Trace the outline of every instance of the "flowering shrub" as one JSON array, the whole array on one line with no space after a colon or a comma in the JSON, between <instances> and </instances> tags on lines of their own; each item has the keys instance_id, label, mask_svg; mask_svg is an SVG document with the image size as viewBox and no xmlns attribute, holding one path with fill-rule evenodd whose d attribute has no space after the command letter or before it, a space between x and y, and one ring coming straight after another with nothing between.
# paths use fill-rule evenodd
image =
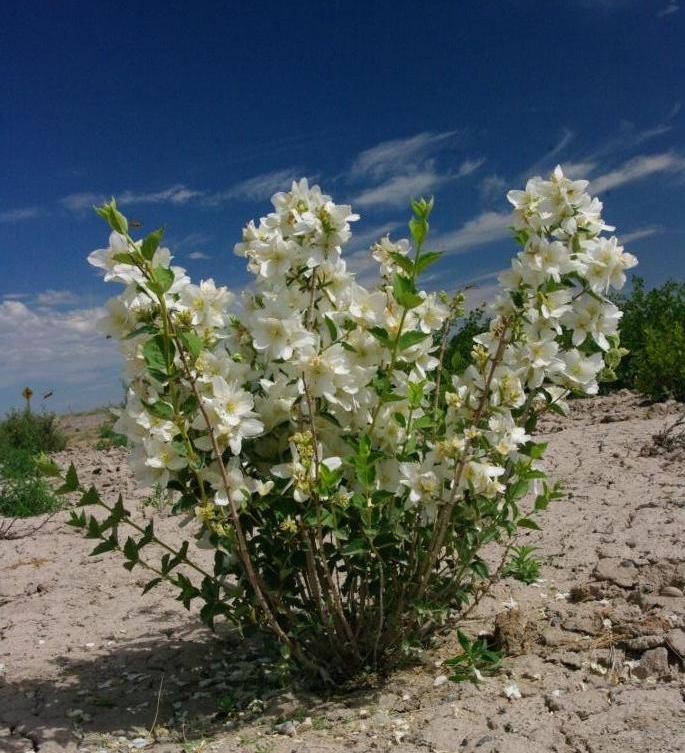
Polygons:
<instances>
[{"instance_id":1,"label":"flowering shrub","mask_svg":"<svg viewBox=\"0 0 685 753\"><path fill-rule=\"evenodd\" d=\"M131 464L139 482L173 490L177 509L195 517L199 543L216 549L213 573L191 561L187 542L177 551L130 519L120 500L104 520L74 512L72 523L101 541L95 551L122 550L128 567L145 566L155 575L146 590L164 579L176 585L186 606L197 597L203 601L202 617L210 624L221 615L240 627L265 629L279 641L285 656L327 681L339 682L361 671L388 667L487 586L492 577L480 553L492 541L510 549L518 528L538 528L534 518L558 493L537 466L546 446L531 439L537 417L547 411L563 412L568 393L595 394L604 369L616 364L620 310L605 297L610 287L620 288L636 260L604 232L600 201L586 194L587 181L570 181L558 167L548 180L531 178L524 191L510 191L514 233L521 249L500 279L502 291L490 309L489 330L474 337L470 364L460 373L447 364L444 353L460 321L462 297L422 292L417 285L422 272L442 256L426 246L433 200L412 202L411 241L382 238L370 251L380 267L379 285L369 291L356 282L340 253L358 216L303 180L273 197L274 212L246 226L237 250L256 279L236 307L232 292L208 279L195 286L161 243L161 230L135 242L114 200L96 210L112 227L108 248L93 252L88 260L125 289L108 303L104 331L119 340L130 384L126 406L115 426L132 444ZM140 534L121 542L117 529L127 522ZM166 549L159 564L142 550L150 544ZM72 466L61 491L81 489ZM95 489L83 490L83 503L104 505ZM521 503L533 486L534 502Z\"/></svg>"}]
</instances>

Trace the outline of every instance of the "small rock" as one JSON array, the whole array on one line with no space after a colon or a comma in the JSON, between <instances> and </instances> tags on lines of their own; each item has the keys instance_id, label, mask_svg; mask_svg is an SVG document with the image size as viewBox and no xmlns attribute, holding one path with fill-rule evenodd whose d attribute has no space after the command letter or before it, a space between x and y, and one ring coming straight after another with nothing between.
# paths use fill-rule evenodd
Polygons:
<instances>
[{"instance_id":1,"label":"small rock","mask_svg":"<svg viewBox=\"0 0 685 753\"><path fill-rule=\"evenodd\" d=\"M682 662L685 662L685 631L678 629L673 629L666 635L666 642L673 652L679 657ZM0 671L2 671L1 667Z\"/></svg>"},{"instance_id":2,"label":"small rock","mask_svg":"<svg viewBox=\"0 0 685 753\"><path fill-rule=\"evenodd\" d=\"M578 654L568 651L559 655L559 662L563 665L572 669L580 669L582 666L582 659Z\"/></svg>"},{"instance_id":3,"label":"small rock","mask_svg":"<svg viewBox=\"0 0 685 753\"><path fill-rule=\"evenodd\" d=\"M448 676L443 674L435 678L433 682L433 687L437 688L438 687L442 686L444 684L448 681Z\"/></svg>"},{"instance_id":4,"label":"small rock","mask_svg":"<svg viewBox=\"0 0 685 753\"><path fill-rule=\"evenodd\" d=\"M683 597L684 593L680 588L673 586L666 586L661 589L660 593L662 596L677 597Z\"/></svg>"},{"instance_id":5,"label":"small rock","mask_svg":"<svg viewBox=\"0 0 685 753\"><path fill-rule=\"evenodd\" d=\"M668 653L664 647L658 647L647 651L643 654L638 665L633 671L633 675L641 679L645 679L648 677L662 677L669 674Z\"/></svg>"},{"instance_id":6,"label":"small rock","mask_svg":"<svg viewBox=\"0 0 685 753\"><path fill-rule=\"evenodd\" d=\"M311 717L306 717L298 726L298 731L302 731L313 728L313 722Z\"/></svg>"},{"instance_id":7,"label":"small rock","mask_svg":"<svg viewBox=\"0 0 685 753\"><path fill-rule=\"evenodd\" d=\"M595 567L594 574L598 580L612 582L622 588L633 588L637 574L635 569L632 565L624 564L619 558L606 558L600 560Z\"/></svg>"},{"instance_id":8,"label":"small rock","mask_svg":"<svg viewBox=\"0 0 685 753\"><path fill-rule=\"evenodd\" d=\"M645 635L626 640L621 643L629 650L632 651L641 652L656 648L664 645L665 640L663 635Z\"/></svg>"},{"instance_id":9,"label":"small rock","mask_svg":"<svg viewBox=\"0 0 685 753\"><path fill-rule=\"evenodd\" d=\"M503 688L503 694L510 700L517 700L522 698L521 691L515 683L511 683Z\"/></svg>"},{"instance_id":10,"label":"small rock","mask_svg":"<svg viewBox=\"0 0 685 753\"><path fill-rule=\"evenodd\" d=\"M364 708L363 708L359 710L359 717L363 719L368 718L370 717L370 713L368 709Z\"/></svg>"},{"instance_id":11,"label":"small rock","mask_svg":"<svg viewBox=\"0 0 685 753\"><path fill-rule=\"evenodd\" d=\"M280 724L274 725L274 731L282 735L293 737L297 734L297 728L295 724L291 719Z\"/></svg>"},{"instance_id":12,"label":"small rock","mask_svg":"<svg viewBox=\"0 0 685 753\"><path fill-rule=\"evenodd\" d=\"M554 712L562 710L562 703L560 697L554 693L549 694L545 695L544 699L546 707L549 711Z\"/></svg>"}]
</instances>

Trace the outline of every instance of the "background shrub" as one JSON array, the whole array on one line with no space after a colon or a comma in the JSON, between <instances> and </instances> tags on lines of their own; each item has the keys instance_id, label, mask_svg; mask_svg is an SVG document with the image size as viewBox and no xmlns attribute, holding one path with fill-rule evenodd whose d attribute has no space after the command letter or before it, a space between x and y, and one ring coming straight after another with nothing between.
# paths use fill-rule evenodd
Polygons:
<instances>
[{"instance_id":1,"label":"background shrub","mask_svg":"<svg viewBox=\"0 0 685 753\"><path fill-rule=\"evenodd\" d=\"M42 514L57 509L61 504L45 481L39 475L34 454L28 449L4 446L0 454L0 516L7 517L26 517Z\"/></svg>"},{"instance_id":2,"label":"background shrub","mask_svg":"<svg viewBox=\"0 0 685 753\"><path fill-rule=\"evenodd\" d=\"M46 413L36 414L26 411L12 410L0 423L0 515L6 517L25 517L42 514L56 509L61 505L50 488L39 474L35 457L42 452L50 452L62 450L66 443L65 437L58 428L55 415Z\"/></svg>"},{"instance_id":3,"label":"background shrub","mask_svg":"<svg viewBox=\"0 0 685 753\"><path fill-rule=\"evenodd\" d=\"M654 399L674 398L681 401L685 400L685 283L671 280L661 286L647 291L642 278L633 277L631 293L619 297L618 303L625 312L620 327L621 343L629 352L616 370L617 378L613 386L636 389Z\"/></svg>"},{"instance_id":4,"label":"background shrub","mask_svg":"<svg viewBox=\"0 0 685 753\"><path fill-rule=\"evenodd\" d=\"M22 449L33 453L61 451L66 446L66 439L58 427L56 416L50 413L42 413L38 414L27 411L11 410L0 423L0 452L7 448Z\"/></svg>"}]
</instances>

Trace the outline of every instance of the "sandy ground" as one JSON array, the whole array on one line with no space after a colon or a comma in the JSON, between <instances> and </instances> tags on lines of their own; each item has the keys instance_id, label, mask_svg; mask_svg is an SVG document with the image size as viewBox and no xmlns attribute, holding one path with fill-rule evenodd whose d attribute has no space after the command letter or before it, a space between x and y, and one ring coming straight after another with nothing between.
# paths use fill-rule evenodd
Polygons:
<instances>
[{"instance_id":1,"label":"sandy ground","mask_svg":"<svg viewBox=\"0 0 685 753\"><path fill-rule=\"evenodd\" d=\"M358 753L364 751L498 753L662 753L685 750L685 631L685 451L645 451L655 434L673 421L683 406L643 404L637 396L625 393L576 403L569 421L551 420L542 430L550 445L547 464L552 479L561 479L569 496L550 509L542 533L528 532L522 540L537 546L544 561L541 580L530 587L509 578L500 581L463 626L469 634L494 633L508 654L501 672L476 685L451 683L439 662L459 652L453 635L448 632L418 666L398 672L377 685L327 699L279 687L278 675L257 648L213 636L161 586L143 598L139 588L143 573L125 571L115 555L88 556L93 544L65 525L62 512L32 537L0 543L0 749L1 753L147 750L151 752ZM144 493L136 492L121 449L98 453L81 445L60 454L60 461L72 461L112 499L120 490L144 516L156 515L159 531L177 539L176 521L142 504ZM521 697L507 698L504 688L515 685Z\"/></svg>"}]
</instances>

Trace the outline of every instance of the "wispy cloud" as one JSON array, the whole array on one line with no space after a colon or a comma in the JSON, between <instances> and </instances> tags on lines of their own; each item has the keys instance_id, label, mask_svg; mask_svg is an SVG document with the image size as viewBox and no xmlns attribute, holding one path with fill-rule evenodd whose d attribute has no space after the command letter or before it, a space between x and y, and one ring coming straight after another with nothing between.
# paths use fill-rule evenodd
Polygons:
<instances>
[{"instance_id":1,"label":"wispy cloud","mask_svg":"<svg viewBox=\"0 0 685 753\"><path fill-rule=\"evenodd\" d=\"M430 192L438 186L451 178L451 176L438 174L432 165L424 169L411 174L394 176L378 186L364 190L352 199L353 206L367 207L374 206L395 207L408 206L411 199Z\"/></svg>"},{"instance_id":2,"label":"wispy cloud","mask_svg":"<svg viewBox=\"0 0 685 753\"><path fill-rule=\"evenodd\" d=\"M408 164L415 164L421 161L453 141L459 132L454 130L442 132L423 132L407 138L390 140L380 143L373 147L361 152L354 161L349 172L349 176L352 180L364 178L381 179L389 175L397 174Z\"/></svg>"},{"instance_id":3,"label":"wispy cloud","mask_svg":"<svg viewBox=\"0 0 685 753\"><path fill-rule=\"evenodd\" d=\"M622 235L618 238L621 244L625 244L634 243L645 238L664 233L664 227L660 225L651 225L644 227L635 229L635 230Z\"/></svg>"},{"instance_id":4,"label":"wispy cloud","mask_svg":"<svg viewBox=\"0 0 685 753\"><path fill-rule=\"evenodd\" d=\"M592 180L590 188L595 193L599 193L630 183L634 182L659 173L680 173L685 172L685 158L677 154L671 152L653 155L639 155L629 160L618 168L603 174Z\"/></svg>"},{"instance_id":5,"label":"wispy cloud","mask_svg":"<svg viewBox=\"0 0 685 753\"><path fill-rule=\"evenodd\" d=\"M462 162L457 171L454 177L457 178L465 177L475 172L485 163L486 159L484 158L480 158L478 159L468 159Z\"/></svg>"},{"instance_id":6,"label":"wispy cloud","mask_svg":"<svg viewBox=\"0 0 685 753\"><path fill-rule=\"evenodd\" d=\"M206 260L211 258L209 255L201 251L194 251L190 253L189 252L188 257L193 260Z\"/></svg>"},{"instance_id":7,"label":"wispy cloud","mask_svg":"<svg viewBox=\"0 0 685 753\"><path fill-rule=\"evenodd\" d=\"M458 230L441 235L433 239L433 244L439 249L453 253L462 253L472 248L505 238L510 234L509 227L511 223L511 212L500 212L486 211L467 221Z\"/></svg>"},{"instance_id":8,"label":"wispy cloud","mask_svg":"<svg viewBox=\"0 0 685 753\"><path fill-rule=\"evenodd\" d=\"M8 223L6 224L29 220L37 217L41 214L41 210L37 207L27 207L0 211L0 223Z\"/></svg>"},{"instance_id":9,"label":"wispy cloud","mask_svg":"<svg viewBox=\"0 0 685 753\"><path fill-rule=\"evenodd\" d=\"M677 2L671 2L659 11L658 11L656 15L659 19L670 15L678 11L681 8Z\"/></svg>"},{"instance_id":10,"label":"wispy cloud","mask_svg":"<svg viewBox=\"0 0 685 753\"><path fill-rule=\"evenodd\" d=\"M489 202L494 199L501 198L504 194L507 187L507 182L505 178L497 174L493 174L484 177L480 182L478 187L481 197L484 201Z\"/></svg>"},{"instance_id":11,"label":"wispy cloud","mask_svg":"<svg viewBox=\"0 0 685 753\"><path fill-rule=\"evenodd\" d=\"M288 190L293 180L300 178L303 171L299 168L293 167L258 175L235 184L225 191L217 192L206 195L202 202L209 206L217 206L227 201L234 200L263 201L270 198L275 192Z\"/></svg>"},{"instance_id":12,"label":"wispy cloud","mask_svg":"<svg viewBox=\"0 0 685 753\"><path fill-rule=\"evenodd\" d=\"M175 205L183 205L204 195L204 191L191 189L182 184L178 184L162 190L151 192L138 192L130 190L126 190L114 195L119 205L160 204L168 203ZM94 206L107 201L110 197L104 193L90 192L80 192L67 195L60 200L60 204L69 210L75 212L81 212L85 210L89 210Z\"/></svg>"},{"instance_id":13,"label":"wispy cloud","mask_svg":"<svg viewBox=\"0 0 685 753\"><path fill-rule=\"evenodd\" d=\"M79 301L79 297L73 291L48 289L48 290L37 293L35 297L36 304L49 307L52 306L74 305Z\"/></svg>"},{"instance_id":14,"label":"wispy cloud","mask_svg":"<svg viewBox=\"0 0 685 753\"><path fill-rule=\"evenodd\" d=\"M191 189L182 184L178 184L160 191L144 193L140 193L132 191L125 191L117 197L118 203L123 205L132 204L154 204L169 203L177 205L185 204L194 199L202 196L204 192Z\"/></svg>"},{"instance_id":15,"label":"wispy cloud","mask_svg":"<svg viewBox=\"0 0 685 753\"><path fill-rule=\"evenodd\" d=\"M109 198L105 195L92 192L80 192L67 195L60 200L60 204L70 211L79 212L91 209L95 205L101 204Z\"/></svg>"}]
</instances>

